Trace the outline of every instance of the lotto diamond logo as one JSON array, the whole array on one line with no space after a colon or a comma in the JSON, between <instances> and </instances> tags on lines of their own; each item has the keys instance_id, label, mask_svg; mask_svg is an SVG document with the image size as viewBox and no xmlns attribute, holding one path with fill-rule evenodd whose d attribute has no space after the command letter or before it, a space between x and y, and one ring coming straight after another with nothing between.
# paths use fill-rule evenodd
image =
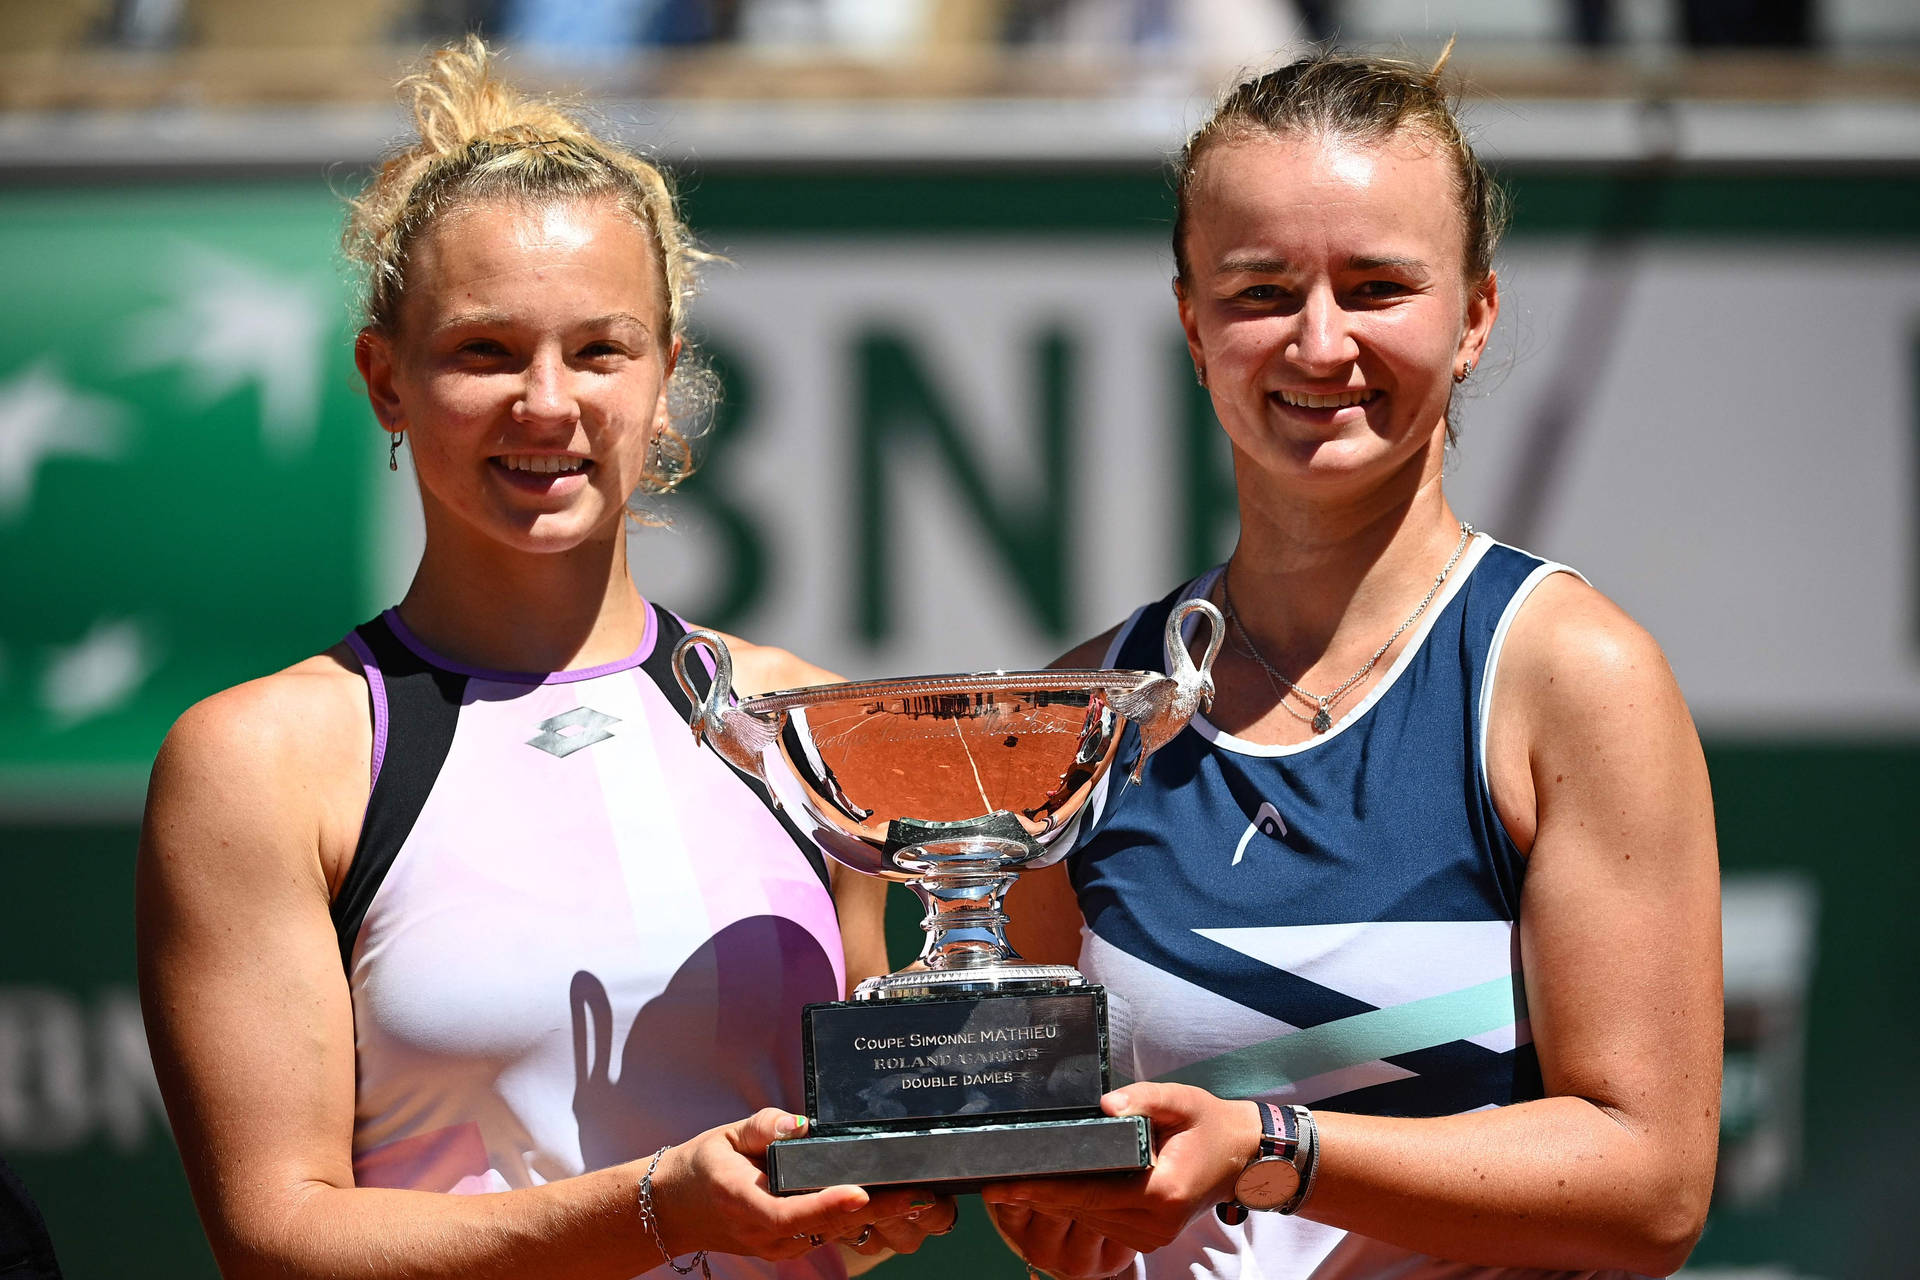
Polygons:
<instances>
[{"instance_id":1,"label":"lotto diamond logo","mask_svg":"<svg viewBox=\"0 0 1920 1280\"><path fill-rule=\"evenodd\" d=\"M539 734L527 741L529 745L561 758L614 736L607 726L619 723L618 718L582 706L541 722Z\"/></svg>"}]
</instances>

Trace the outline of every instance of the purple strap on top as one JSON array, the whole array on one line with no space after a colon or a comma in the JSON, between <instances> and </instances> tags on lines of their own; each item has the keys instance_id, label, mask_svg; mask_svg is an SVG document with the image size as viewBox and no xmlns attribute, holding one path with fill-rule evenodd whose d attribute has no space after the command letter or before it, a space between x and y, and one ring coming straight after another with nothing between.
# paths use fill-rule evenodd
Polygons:
<instances>
[{"instance_id":1,"label":"purple strap on top","mask_svg":"<svg viewBox=\"0 0 1920 1280\"><path fill-rule=\"evenodd\" d=\"M356 630L347 634L345 641L359 661L368 684L374 729L369 793L377 785L388 740L389 714L388 704L383 678L374 655Z\"/></svg>"}]
</instances>

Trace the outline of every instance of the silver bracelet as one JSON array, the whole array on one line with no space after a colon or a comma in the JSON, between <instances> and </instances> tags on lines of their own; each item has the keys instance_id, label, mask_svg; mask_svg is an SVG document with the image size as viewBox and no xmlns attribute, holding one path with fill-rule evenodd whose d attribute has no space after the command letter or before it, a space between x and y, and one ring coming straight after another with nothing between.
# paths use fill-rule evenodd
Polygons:
<instances>
[{"instance_id":1,"label":"silver bracelet","mask_svg":"<svg viewBox=\"0 0 1920 1280\"><path fill-rule=\"evenodd\" d=\"M712 1280L705 1249L693 1254L688 1264L683 1266L675 1261L669 1252L660 1230L658 1215L653 1202L652 1178L659 1161L669 1146L662 1146L652 1157L640 1183L638 1197L639 1211L643 1224L654 1244L673 1271L681 1275L690 1275L697 1267L704 1280Z\"/></svg>"},{"instance_id":2,"label":"silver bracelet","mask_svg":"<svg viewBox=\"0 0 1920 1280\"><path fill-rule=\"evenodd\" d=\"M1310 1110L1302 1105L1292 1104L1300 1137L1301 1163L1304 1168L1301 1188L1292 1200L1277 1211L1284 1215L1294 1215L1303 1208L1312 1194L1318 1171L1318 1140L1317 1125Z\"/></svg>"}]
</instances>

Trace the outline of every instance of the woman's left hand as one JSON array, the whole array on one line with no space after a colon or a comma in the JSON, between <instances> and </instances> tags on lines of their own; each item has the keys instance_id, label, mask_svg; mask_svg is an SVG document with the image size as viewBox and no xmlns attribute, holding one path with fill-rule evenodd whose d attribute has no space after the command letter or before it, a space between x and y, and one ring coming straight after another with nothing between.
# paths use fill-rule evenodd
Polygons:
<instances>
[{"instance_id":1,"label":"woman's left hand","mask_svg":"<svg viewBox=\"0 0 1920 1280\"><path fill-rule=\"evenodd\" d=\"M1229 1197L1234 1180L1257 1151L1261 1132L1257 1112L1251 1102L1224 1100L1193 1086L1141 1082L1102 1097L1102 1109L1111 1116L1138 1115L1150 1118L1157 1146L1153 1168L1128 1176L1035 1179L997 1183L981 1190L987 1205L1025 1208L1051 1219L1066 1219L1128 1249L1149 1252L1170 1243L1196 1215ZM1035 1233L1030 1224L1021 1223L1023 1231Z\"/></svg>"},{"instance_id":2,"label":"woman's left hand","mask_svg":"<svg viewBox=\"0 0 1920 1280\"><path fill-rule=\"evenodd\" d=\"M1092 1227L1029 1204L1000 1203L987 1205L991 1219L1004 1240L1029 1267L1057 1280L1097 1280L1112 1276L1131 1265L1139 1251L1109 1239Z\"/></svg>"}]
</instances>

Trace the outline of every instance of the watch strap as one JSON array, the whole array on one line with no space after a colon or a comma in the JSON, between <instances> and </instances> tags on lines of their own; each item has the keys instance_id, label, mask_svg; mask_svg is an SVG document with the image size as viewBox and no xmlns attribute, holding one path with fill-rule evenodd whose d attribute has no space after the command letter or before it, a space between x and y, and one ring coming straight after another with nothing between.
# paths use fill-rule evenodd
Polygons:
<instances>
[{"instance_id":1,"label":"watch strap","mask_svg":"<svg viewBox=\"0 0 1920 1280\"><path fill-rule=\"evenodd\" d=\"M1255 1159L1268 1158L1292 1159L1299 1146L1300 1135L1298 1118L1293 1107L1262 1101L1255 1101L1262 1123L1262 1137Z\"/></svg>"},{"instance_id":2,"label":"watch strap","mask_svg":"<svg viewBox=\"0 0 1920 1280\"><path fill-rule=\"evenodd\" d=\"M1284 1215L1295 1215L1307 1202L1314 1188L1318 1170L1319 1141L1317 1124L1310 1110L1306 1106L1292 1105L1288 1109L1294 1112L1299 1136L1298 1154L1294 1159L1294 1164L1301 1174L1301 1188L1288 1203L1279 1207L1276 1211Z\"/></svg>"}]
</instances>

